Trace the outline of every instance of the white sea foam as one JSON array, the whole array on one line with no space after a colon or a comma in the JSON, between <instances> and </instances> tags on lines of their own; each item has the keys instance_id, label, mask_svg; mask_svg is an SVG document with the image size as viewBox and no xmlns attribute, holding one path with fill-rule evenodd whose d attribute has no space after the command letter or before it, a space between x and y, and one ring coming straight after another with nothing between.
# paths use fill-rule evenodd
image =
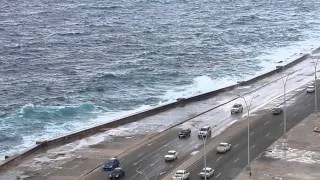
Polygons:
<instances>
[{"instance_id":1,"label":"white sea foam","mask_svg":"<svg viewBox=\"0 0 320 180\"><path fill-rule=\"evenodd\" d=\"M284 65L289 63L300 57L304 54L311 53L315 49L319 47L318 43L320 39L320 37L316 38L314 37L310 39L292 44L288 46L275 49L268 49L261 55L255 58L259 64L263 67L260 71L258 71L253 75L248 75L244 78L241 79L237 77L228 77L228 76L221 78L214 79L208 75L204 75L193 78L193 82L191 85L183 86L168 90L161 98L165 101L174 102L177 98L184 97L189 97L203 93L209 92L215 90L234 84L240 80L247 80L254 77L265 73L275 69L276 65Z\"/></svg>"},{"instance_id":2,"label":"white sea foam","mask_svg":"<svg viewBox=\"0 0 320 180\"><path fill-rule=\"evenodd\" d=\"M95 118L89 119L86 121L66 122L62 125L48 124L46 127L46 133L39 134L35 134L32 136L24 136L21 144L7 152L9 154L15 153L34 145L34 139L43 140L62 135L69 131L67 129L86 129L86 128L104 123L139 112L155 107L150 105L142 105L135 109L126 111L102 113ZM292 44L288 46L275 49L268 49L261 55L255 58L263 67L263 69L252 76L258 75L274 69L276 65L288 63L305 53L309 53L318 47L319 35L310 32L310 36L312 38ZM177 98L184 97L188 97L207 92L231 85L238 81L237 77L227 77L214 79L208 75L203 75L194 78L192 84L171 89L166 92L161 98L162 100L156 106L162 105L169 102L174 102ZM112 131L110 135L134 135L134 133L139 133L139 129L137 126L136 128L128 130L128 128L120 128L114 131ZM34 104L27 104L21 108L20 115L23 115L24 112L29 109L34 109ZM78 148L84 146L90 145L91 144L85 141L79 144ZM101 138L97 136L98 140L91 141L94 143L100 142ZM1 156L2 160L5 157ZM246 79L250 78L249 75Z\"/></svg>"},{"instance_id":3,"label":"white sea foam","mask_svg":"<svg viewBox=\"0 0 320 180\"><path fill-rule=\"evenodd\" d=\"M147 105L143 105L135 109L126 111L118 112L112 112L104 113L99 115L95 118L89 119L87 121L67 122L63 124L58 126L53 124L49 124L45 127L47 133L40 134L36 134L32 136L27 136L23 137L23 143L6 153L11 154L16 153L33 145L35 139L40 140L45 140L54 137L63 135L68 132L67 127L70 126L70 129L83 129L108 122L136 113L152 108L154 106ZM162 96L163 102L159 102L158 106L170 102L174 102L177 98L182 97L188 97L199 94L207 92L227 86L232 84L239 79L223 78L214 80L208 76L201 76L194 78L193 84L181 87L171 90L169 90ZM269 59L277 62L282 53L286 55L282 55L284 56L291 57L291 59L287 58L287 63L302 55L299 53L294 53L290 56L289 54L297 50L300 46L294 46L292 47L282 48L269 55L261 56L265 59ZM110 132L109 136L119 136L117 135L130 136L138 133L145 132L150 128L143 128L143 124L137 123L135 128L130 127L130 128L125 127L117 128ZM95 144L102 141L105 136L101 137L94 137L91 142L85 140L79 143L73 150L90 145ZM23 114L26 109L30 108L34 109L34 104L26 104L21 110L20 114ZM310 51L316 47L310 45L310 48L304 48ZM274 66L274 63L269 63L271 70ZM269 62L265 63L265 69L268 69L267 63ZM285 49L288 49L288 51L284 53ZM153 130L157 131L156 126ZM4 159L3 155L1 158Z\"/></svg>"},{"instance_id":4,"label":"white sea foam","mask_svg":"<svg viewBox=\"0 0 320 180\"><path fill-rule=\"evenodd\" d=\"M149 105L142 105L137 108L132 110L131 110L116 112L111 112L103 113L99 114L96 118L92 119L89 119L91 125L89 126L93 126L106 123L109 122L131 115L153 108L153 106Z\"/></svg>"},{"instance_id":5,"label":"white sea foam","mask_svg":"<svg viewBox=\"0 0 320 180\"><path fill-rule=\"evenodd\" d=\"M197 95L215 90L234 84L236 81L233 79L226 77L227 78L215 79L215 80L210 77L206 75L202 75L204 76L199 76L194 78L192 83L191 85L179 87L175 89L168 90L161 98L165 101L174 102L177 98L181 98L181 97L185 98Z\"/></svg>"},{"instance_id":6,"label":"white sea foam","mask_svg":"<svg viewBox=\"0 0 320 180\"><path fill-rule=\"evenodd\" d=\"M261 71L256 72L256 75L262 74L269 71L274 69L278 65L282 65L287 64L300 57L304 54L306 54L310 53L315 49L319 47L319 44L320 36L318 35L303 41L297 42L287 46L279 48L273 49L268 49L261 55L255 58L260 63L263 68Z\"/></svg>"},{"instance_id":7,"label":"white sea foam","mask_svg":"<svg viewBox=\"0 0 320 180\"><path fill-rule=\"evenodd\" d=\"M93 136L79 140L74 147L70 150L68 151L74 151L80 148L87 147L91 145L97 144L105 140L106 138L104 134L100 134Z\"/></svg>"}]
</instances>

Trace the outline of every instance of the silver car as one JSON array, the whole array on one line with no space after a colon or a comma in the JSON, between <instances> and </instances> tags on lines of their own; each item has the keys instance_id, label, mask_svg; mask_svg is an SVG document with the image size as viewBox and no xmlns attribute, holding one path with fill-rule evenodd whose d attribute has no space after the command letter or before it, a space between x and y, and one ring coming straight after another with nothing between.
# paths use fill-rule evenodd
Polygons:
<instances>
[{"instance_id":1,"label":"silver car","mask_svg":"<svg viewBox=\"0 0 320 180\"><path fill-rule=\"evenodd\" d=\"M313 85L309 85L306 90L307 93L313 93L315 90L315 86Z\"/></svg>"},{"instance_id":2,"label":"silver car","mask_svg":"<svg viewBox=\"0 0 320 180\"><path fill-rule=\"evenodd\" d=\"M205 126L203 127L199 130L198 137L201 138L205 138L203 137L208 138L209 137L210 139L212 131L210 126Z\"/></svg>"},{"instance_id":3,"label":"silver car","mask_svg":"<svg viewBox=\"0 0 320 180\"><path fill-rule=\"evenodd\" d=\"M242 113L243 112L243 108L242 104L238 103L237 103L233 105L231 109L231 114L238 113Z\"/></svg>"},{"instance_id":4,"label":"silver car","mask_svg":"<svg viewBox=\"0 0 320 180\"><path fill-rule=\"evenodd\" d=\"M206 178L204 177L209 178L214 175L214 169L213 169L209 167L204 167L206 168L203 168L199 174L199 176L202 178Z\"/></svg>"},{"instance_id":5,"label":"silver car","mask_svg":"<svg viewBox=\"0 0 320 180\"><path fill-rule=\"evenodd\" d=\"M217 148L216 149L218 153L225 153L231 149L231 144L230 143L222 142L217 146Z\"/></svg>"},{"instance_id":6,"label":"silver car","mask_svg":"<svg viewBox=\"0 0 320 180\"><path fill-rule=\"evenodd\" d=\"M178 152L174 150L169 150L171 151L168 151L167 155L164 156L165 161L173 161L177 159L178 153Z\"/></svg>"},{"instance_id":7,"label":"silver car","mask_svg":"<svg viewBox=\"0 0 320 180\"><path fill-rule=\"evenodd\" d=\"M173 175L172 180L188 180L190 175L190 172L189 172L185 170L177 170L175 174Z\"/></svg>"}]
</instances>

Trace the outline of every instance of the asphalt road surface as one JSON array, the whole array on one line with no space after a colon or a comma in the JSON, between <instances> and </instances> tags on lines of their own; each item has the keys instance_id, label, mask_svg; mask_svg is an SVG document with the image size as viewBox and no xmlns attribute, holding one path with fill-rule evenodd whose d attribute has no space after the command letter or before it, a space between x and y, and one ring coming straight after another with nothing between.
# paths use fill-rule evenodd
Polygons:
<instances>
[{"instance_id":1,"label":"asphalt road surface","mask_svg":"<svg viewBox=\"0 0 320 180\"><path fill-rule=\"evenodd\" d=\"M248 163L248 156L247 129L243 129L238 136L234 136L229 142L234 146L230 151L224 154L217 154L215 150L211 151L207 156L207 166L215 169L215 173L210 179L230 180L236 176ZM261 111L260 113L261 115L256 123L252 124L250 130L250 160L254 159L277 139L283 135L284 127L283 118L283 114L275 116L270 113L270 111ZM314 94L308 94L303 91L298 96L296 103L291 105L287 109L287 128L288 130L298 123L314 111ZM198 174L204 166L204 161L200 161L188 168L191 173L190 180L196 179L200 179Z\"/></svg>"},{"instance_id":2,"label":"asphalt road surface","mask_svg":"<svg viewBox=\"0 0 320 180\"><path fill-rule=\"evenodd\" d=\"M188 122L191 127L192 132L190 138L180 140L177 136L178 132L178 128L173 128L161 134L161 136L137 149L120 158L121 167L126 171L126 176L122 179L133 180L150 179L148 180L159 179L172 172L178 166L195 152L201 150L203 142L197 138L198 129L205 125L210 125L214 132L219 131L225 127L231 122L236 121L242 121L246 119L245 115L230 115L230 108L233 103L238 102L243 100L239 99L217 108ZM247 86L245 91L250 91L250 94L246 94L247 99L256 96L251 107L251 114L255 114L252 118L254 123L251 126L251 160L255 157L283 134L283 115L274 116L270 113L270 109L266 106L276 98L277 102L282 102L282 97L278 96L282 94L282 82L279 73L278 80L268 82L259 87ZM238 128L237 134L228 139L233 145L232 150L226 154L222 155L212 152L208 152L207 165L215 169L215 174L214 178L223 180L230 179L239 173L247 164L247 127L242 127L243 129ZM288 94L287 98L293 98L298 95L294 105L288 102L287 115L287 130L312 112L314 94L306 94L305 89L305 80L314 77L308 72L303 72L301 66L294 71L292 69L287 85ZM85 179L91 180L104 179L108 179L108 173L104 172L101 168L90 173ZM187 169L191 172L191 179L199 179L198 174L203 166L203 161L201 160ZM179 152L178 159L170 163L164 162L164 155L170 150L175 150ZM233 99L240 92L226 93L229 99ZM218 139L214 136L208 140L207 144ZM306 62L305 66L309 71L309 62ZM243 111L246 112L246 107Z\"/></svg>"},{"instance_id":3,"label":"asphalt road surface","mask_svg":"<svg viewBox=\"0 0 320 180\"><path fill-rule=\"evenodd\" d=\"M121 167L125 170L126 175L123 179L137 180L146 179L146 175L149 180L160 179L187 158L193 152L199 150L202 146L202 141L197 138L197 128L193 128L191 137L186 139L178 139L177 137L178 129L174 128L164 133L157 139L145 145L138 149L131 152L126 156L120 159ZM214 151L208 153L207 158L207 166L214 168L215 172L213 179L219 179L224 180L231 179L237 175L247 164L247 130L245 127L238 135L231 138L230 142L233 146L232 150L225 154L218 154ZM258 119L255 123L251 125L251 141L251 159L255 158L277 139L283 134L283 114L276 116L272 115L269 110L263 110L255 113L258 116L252 117ZM288 130L313 111L314 98L314 94L306 94L304 90L301 92L295 92L298 94L298 98L295 104L291 104L287 109L287 128ZM191 172L191 179L199 179L198 174L203 166L203 161L201 160L187 169ZM178 160L169 163L165 162L163 157L168 151L173 149L179 152ZM108 174L101 169L101 170L91 174L85 179L108 179ZM215 111L216 116L211 118L220 118L219 113L220 109ZM226 118L236 118L238 117L230 116ZM209 141L215 138L211 138Z\"/></svg>"},{"instance_id":4,"label":"asphalt road surface","mask_svg":"<svg viewBox=\"0 0 320 180\"><path fill-rule=\"evenodd\" d=\"M230 165L220 167L226 167L230 176L236 173L246 165L246 156L246 138L240 138L246 135L246 119L245 115L246 107L244 107L244 113L230 116L230 108L235 103L244 103L241 98L236 99L239 94L244 95L249 101L252 97L256 97L252 102L251 111L252 119L259 118L264 122L263 116L270 117L270 108L274 106L278 106L282 101L283 86L281 77L285 75L288 79L287 86L288 98L290 98L297 88L301 90L314 78L311 66L312 60L308 59L298 65L275 74L248 85L238 87L229 91L222 92L211 98L196 102L191 103L142 119L138 122L125 125L125 128L115 128L116 133L107 130L98 136L116 138L118 134L120 138L127 138L124 142L116 141L109 146L109 138L96 146L80 148L77 142L55 149L48 153L39 154L36 159L23 162L17 170L23 172L31 176L30 179L44 179L49 176L65 179L71 178L76 179L87 179L91 180L108 179L108 174L102 170L102 167L96 168L96 164L100 163L113 154L119 154L120 162L126 173L125 179L143 179L147 176L149 180L156 179L161 179L166 176L169 180L173 171L180 166L186 167L193 163L193 159L201 159L202 141L197 137L198 129L205 125L210 125L213 130L213 136L209 139L207 143L209 147L207 149L215 147L218 142L229 140L234 144L233 149L228 154L217 157L219 162L223 160L224 165L230 163ZM138 146L129 145L127 146L135 148L131 150L123 147L130 137L138 138L141 135L150 137L164 129L184 121L191 117L196 117L183 123L183 126L191 127L192 133L190 138L181 140L177 138L178 129L176 127L162 133ZM53 163L48 164L48 161L39 161L40 158L45 160L60 152L63 148L66 157L72 157L76 153L78 158L61 159L58 166ZM171 163L164 162L164 155L171 149L179 151L178 159ZM222 170L216 169L216 176L225 176L227 170ZM259 152L263 150L262 145L258 144L252 150L253 156L255 151ZM243 159L232 159L232 152L238 152ZM193 166L189 168L192 172L192 175L197 175L199 170ZM258 135L252 134L252 143ZM211 155L213 152L208 154L208 163L210 163ZM268 139L273 140L273 136L266 134ZM266 121L266 124L261 124L266 128L270 121ZM86 138L85 141L91 142L92 138ZM258 143L263 143L267 146L268 142L263 141ZM195 116L207 111L208 112L199 116ZM273 117L281 120L281 115L278 117ZM41 169L35 168L31 165L37 167L41 166ZM68 153L67 149L74 149ZM281 126L278 131L281 135ZM273 132L274 138L278 136ZM223 131L226 127L230 127L224 131ZM155 127L158 123L159 128Z\"/></svg>"}]
</instances>

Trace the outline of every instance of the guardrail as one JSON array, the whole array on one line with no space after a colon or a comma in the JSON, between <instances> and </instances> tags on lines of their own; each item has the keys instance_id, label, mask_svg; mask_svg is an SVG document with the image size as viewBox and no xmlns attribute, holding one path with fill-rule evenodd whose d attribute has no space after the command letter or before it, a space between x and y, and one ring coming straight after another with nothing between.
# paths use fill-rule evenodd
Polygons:
<instances>
[{"instance_id":1,"label":"guardrail","mask_svg":"<svg viewBox=\"0 0 320 180\"><path fill-rule=\"evenodd\" d=\"M16 156L10 157L0 164L0 172L8 169L11 167L16 165L24 159L35 153L44 152L48 149L69 143L98 133L107 130L105 129L113 128L130 123L138 121L142 119L165 111L180 106L193 102L204 100L214 96L222 92L228 91L235 88L239 84L235 84L223 88L191 97L187 98L181 98L175 102L166 104L162 106L157 107L130 115L126 117L114 120L114 121L103 124L73 133L46 141L39 142L33 147ZM290 67L308 58L309 54L305 54L297 59L283 66L283 68L278 68L269 72L260 75L246 81L242 81L239 85L247 85L252 83Z\"/></svg>"}]
</instances>

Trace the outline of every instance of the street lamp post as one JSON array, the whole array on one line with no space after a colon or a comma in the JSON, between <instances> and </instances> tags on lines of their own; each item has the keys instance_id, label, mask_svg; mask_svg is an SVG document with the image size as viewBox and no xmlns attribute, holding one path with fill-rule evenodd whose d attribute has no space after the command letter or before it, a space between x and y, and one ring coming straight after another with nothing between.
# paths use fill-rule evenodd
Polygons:
<instances>
[{"instance_id":1,"label":"street lamp post","mask_svg":"<svg viewBox=\"0 0 320 180\"><path fill-rule=\"evenodd\" d=\"M206 142L207 136L203 137L202 135L203 146L204 148L203 152L204 160L204 168L206 168L207 167L206 162ZM206 180L207 180L206 174L204 178Z\"/></svg>"},{"instance_id":2,"label":"street lamp post","mask_svg":"<svg viewBox=\"0 0 320 180\"><path fill-rule=\"evenodd\" d=\"M289 75L290 74L285 74L287 75L282 76L283 92L283 105L284 103L283 107L284 106L283 110L283 114L284 128L284 139L286 135L286 128L287 130L286 125L286 85Z\"/></svg>"},{"instance_id":3,"label":"street lamp post","mask_svg":"<svg viewBox=\"0 0 320 180\"><path fill-rule=\"evenodd\" d=\"M206 159L206 145L207 135L205 136L201 136L201 137L203 144L203 154L204 164L204 168L208 167L207 166ZM198 130L199 130L196 126L192 125L194 127ZM204 179L207 180L207 178L205 175Z\"/></svg>"},{"instance_id":4,"label":"street lamp post","mask_svg":"<svg viewBox=\"0 0 320 180\"><path fill-rule=\"evenodd\" d=\"M246 98L243 96L239 95L239 97L243 99L245 103L247 111L247 123L248 139L248 166L249 176L251 176L252 172L251 173L250 160L250 118L249 120L250 112L251 104L253 99L257 97L257 96L252 97L250 101L249 106L248 105Z\"/></svg>"},{"instance_id":5,"label":"street lamp post","mask_svg":"<svg viewBox=\"0 0 320 180\"><path fill-rule=\"evenodd\" d=\"M317 79L317 65L319 60L319 56L314 56L313 58L312 56L314 68L314 77L315 93L315 103L314 101L315 105L315 112L317 116L318 110L317 95L317 81L316 83Z\"/></svg>"}]
</instances>

